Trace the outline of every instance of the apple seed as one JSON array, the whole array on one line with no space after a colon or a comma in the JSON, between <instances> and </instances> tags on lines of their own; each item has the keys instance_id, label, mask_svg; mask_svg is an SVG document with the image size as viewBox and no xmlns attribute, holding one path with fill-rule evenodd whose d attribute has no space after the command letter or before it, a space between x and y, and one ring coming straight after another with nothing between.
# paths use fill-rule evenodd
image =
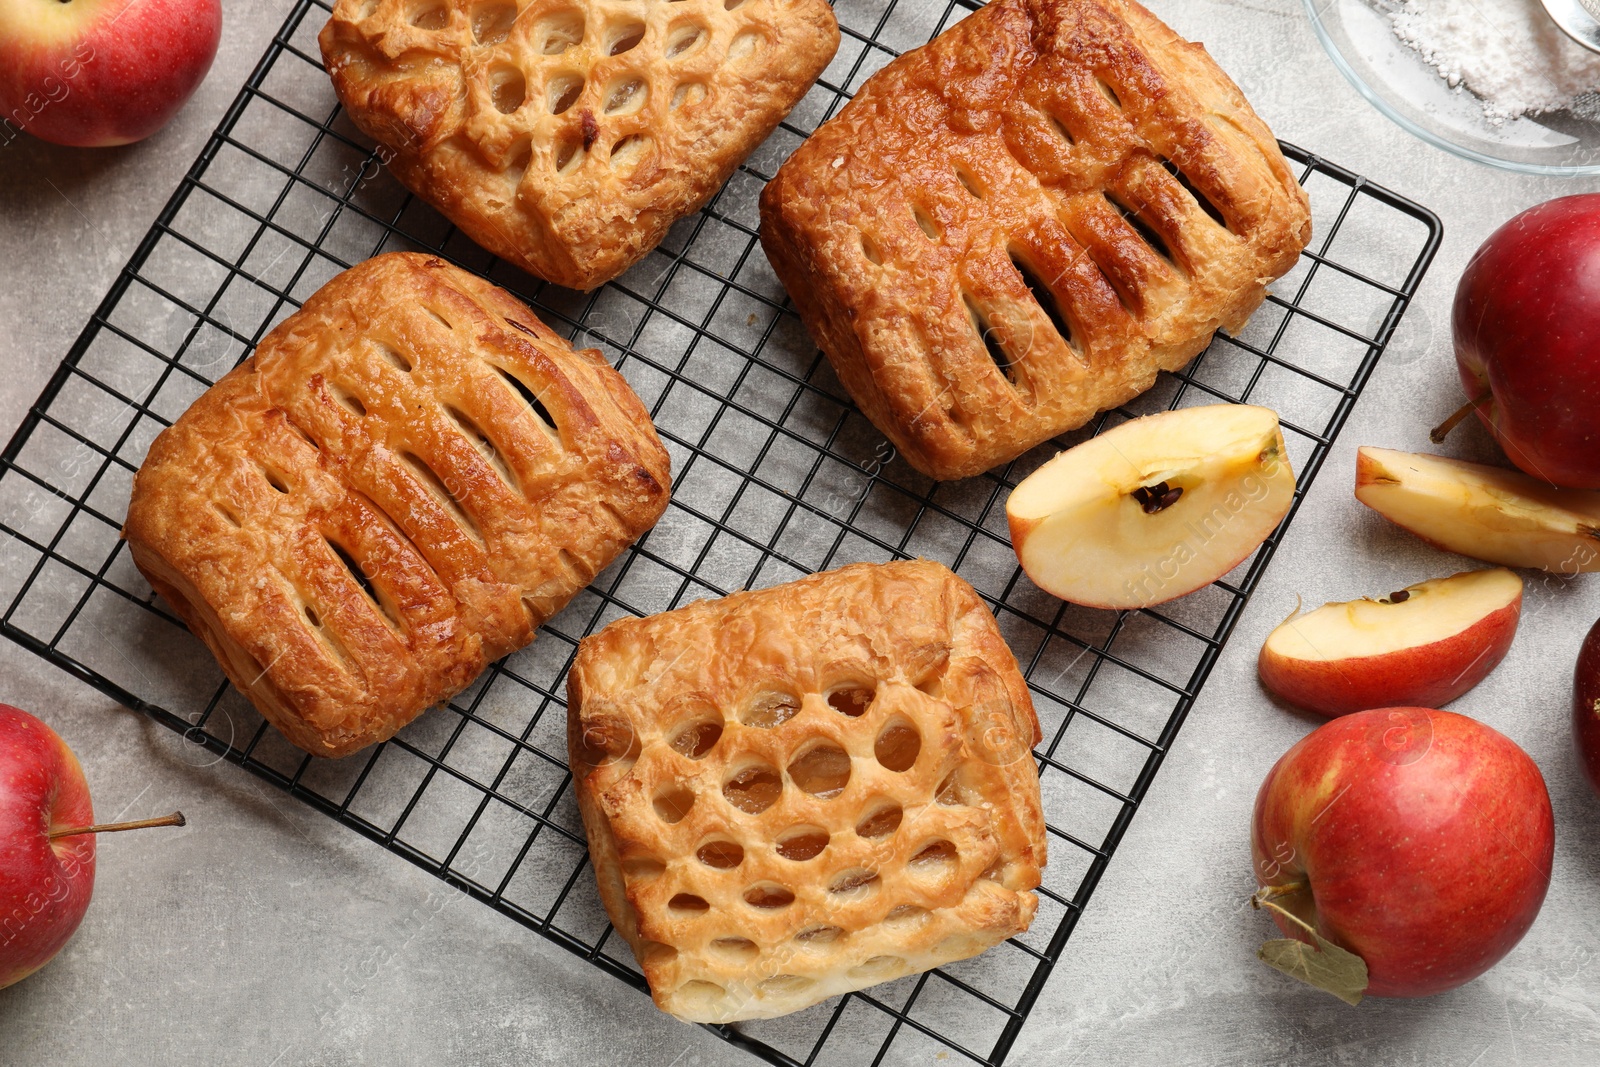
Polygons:
<instances>
[{"instance_id":1,"label":"apple seed","mask_svg":"<svg viewBox=\"0 0 1600 1067\"><path fill-rule=\"evenodd\" d=\"M1131 495L1139 502L1144 514L1155 514L1172 506L1181 498L1183 491L1182 487L1172 488L1165 480L1152 486L1141 487L1134 490Z\"/></svg>"}]
</instances>

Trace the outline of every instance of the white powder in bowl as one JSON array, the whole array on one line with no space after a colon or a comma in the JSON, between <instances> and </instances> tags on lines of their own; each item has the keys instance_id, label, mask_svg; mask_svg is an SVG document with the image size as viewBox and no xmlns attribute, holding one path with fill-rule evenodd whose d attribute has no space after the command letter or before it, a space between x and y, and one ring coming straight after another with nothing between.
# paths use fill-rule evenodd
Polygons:
<instances>
[{"instance_id":1,"label":"white powder in bowl","mask_svg":"<svg viewBox=\"0 0 1600 1067\"><path fill-rule=\"evenodd\" d=\"M1423 56L1453 87L1463 86L1481 99L1486 117L1496 125L1523 115L1558 110L1571 106L1575 99L1600 88L1600 56L1570 40L1549 17L1539 0L1402 0L1391 18L1396 35Z\"/></svg>"}]
</instances>

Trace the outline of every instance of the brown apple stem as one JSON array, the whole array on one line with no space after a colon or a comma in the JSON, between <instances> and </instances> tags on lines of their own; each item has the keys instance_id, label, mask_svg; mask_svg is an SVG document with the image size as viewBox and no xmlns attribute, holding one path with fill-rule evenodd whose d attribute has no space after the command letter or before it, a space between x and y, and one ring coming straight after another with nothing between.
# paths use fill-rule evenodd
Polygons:
<instances>
[{"instance_id":1,"label":"brown apple stem","mask_svg":"<svg viewBox=\"0 0 1600 1067\"><path fill-rule=\"evenodd\" d=\"M1470 401L1455 412L1441 424L1430 432L1430 441L1435 444L1441 444L1455 428L1470 415L1475 412L1492 399L1492 393L1486 393L1481 396Z\"/></svg>"},{"instance_id":2,"label":"brown apple stem","mask_svg":"<svg viewBox=\"0 0 1600 1067\"><path fill-rule=\"evenodd\" d=\"M1290 895L1305 890L1307 886L1302 880L1281 885L1261 887L1252 897L1252 905L1258 908L1264 903L1278 897Z\"/></svg>"},{"instance_id":3,"label":"brown apple stem","mask_svg":"<svg viewBox=\"0 0 1600 1067\"><path fill-rule=\"evenodd\" d=\"M165 826L186 826L186 820L181 812L175 812L167 816L121 823L99 824L83 827L58 829L49 831L48 838L52 840L64 837L86 834L96 834Z\"/></svg>"},{"instance_id":4,"label":"brown apple stem","mask_svg":"<svg viewBox=\"0 0 1600 1067\"><path fill-rule=\"evenodd\" d=\"M1297 916L1268 899L1263 899L1259 893L1251 898L1252 906L1257 909L1266 908L1277 914L1287 918L1313 936L1317 936L1314 928Z\"/></svg>"}]
</instances>

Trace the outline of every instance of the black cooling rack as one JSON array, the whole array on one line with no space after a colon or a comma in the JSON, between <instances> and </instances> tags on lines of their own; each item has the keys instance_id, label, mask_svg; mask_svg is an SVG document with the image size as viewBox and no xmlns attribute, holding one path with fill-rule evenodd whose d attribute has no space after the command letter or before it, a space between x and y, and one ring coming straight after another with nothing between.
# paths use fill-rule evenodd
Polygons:
<instances>
[{"instance_id":1,"label":"black cooling rack","mask_svg":"<svg viewBox=\"0 0 1600 1067\"><path fill-rule=\"evenodd\" d=\"M1007 490L1058 448L1139 413L1219 400L1261 403L1279 410L1299 484L1298 507L1437 249L1442 225L1428 210L1293 146L1284 146L1312 197L1317 238L1240 337L1220 337L1185 370L1081 431L979 479L936 485L908 468L856 411L798 324L756 243L756 195L784 157L872 72L978 6L973 0L836 0L845 42L821 82L703 212L678 224L660 250L617 282L587 296L542 284L491 259L389 179L377 154L340 113L316 57L326 3L299 0L239 96L0 458L0 631L106 693L290 793L641 990L645 982L599 906L564 760L564 676L578 638L612 620L859 560L925 556L947 562L987 598L1028 676L1047 739L1036 753L1052 841L1039 914L1031 931L975 959L836 999L783 1019L712 1028L724 1038L780 1065L920 1059L939 1048L987 1065L1003 1061L1290 520L1223 581L1156 610L1116 613L1076 608L1043 595L1019 574L1002 510ZM509 287L579 343L602 349L649 405L674 461L673 506L659 525L544 628L534 645L496 665L445 709L428 713L390 742L342 762L307 758L270 731L137 573L117 538L133 475L153 437L331 275L374 253L425 247Z\"/></svg>"}]
</instances>

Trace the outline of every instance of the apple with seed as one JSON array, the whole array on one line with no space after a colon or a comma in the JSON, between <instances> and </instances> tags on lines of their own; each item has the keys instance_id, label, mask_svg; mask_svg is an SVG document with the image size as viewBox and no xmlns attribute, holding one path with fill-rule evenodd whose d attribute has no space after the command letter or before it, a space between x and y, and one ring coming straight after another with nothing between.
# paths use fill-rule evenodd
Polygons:
<instances>
[{"instance_id":1,"label":"apple with seed","mask_svg":"<svg viewBox=\"0 0 1600 1067\"><path fill-rule=\"evenodd\" d=\"M1600 570L1600 492L1578 489L1557 489L1514 471L1437 456L1363 446L1358 451L1355 494L1359 501L1436 547L1502 566L1536 568L1567 575Z\"/></svg>"},{"instance_id":2,"label":"apple with seed","mask_svg":"<svg viewBox=\"0 0 1600 1067\"><path fill-rule=\"evenodd\" d=\"M1600 192L1558 198L1519 214L1490 236L1469 262L1457 289L1452 316L1453 337L1460 375L1469 398L1469 404L1434 432L1436 444L1462 418L1475 411L1516 466L1547 483L1576 488L1600 489Z\"/></svg>"},{"instance_id":3,"label":"apple with seed","mask_svg":"<svg viewBox=\"0 0 1600 1067\"><path fill-rule=\"evenodd\" d=\"M1405 705L1438 706L1458 698L1485 678L1503 659L1512 644L1522 609L1523 581L1504 568L1469 572L1414 584L1383 597L1331 603L1282 623L1266 639L1257 662L1260 679L1267 689L1291 704L1331 717L1378 707Z\"/></svg>"},{"instance_id":4,"label":"apple with seed","mask_svg":"<svg viewBox=\"0 0 1600 1067\"><path fill-rule=\"evenodd\" d=\"M1552 809L1543 777L1532 759L1512 741L1472 718L1427 708L1384 708L1333 718L1291 748L1269 772L1256 798L1251 833L1258 906L1267 908L1290 941L1263 945L1262 960L1355 1003L1363 996L1416 997L1445 992L1484 973L1511 950L1533 924L1548 890L1555 842Z\"/></svg>"},{"instance_id":5,"label":"apple with seed","mask_svg":"<svg viewBox=\"0 0 1600 1067\"><path fill-rule=\"evenodd\" d=\"M89 789L78 761L62 739L40 720L12 706L0 704L0 857L0 988L16 983L38 970L57 955L76 931L89 904L94 884L97 833L185 823L181 814L129 823L94 825Z\"/></svg>"},{"instance_id":6,"label":"apple with seed","mask_svg":"<svg viewBox=\"0 0 1600 1067\"><path fill-rule=\"evenodd\" d=\"M222 16L220 0L0 0L0 144L20 129L46 141L73 146L113 146L142 140L164 127L200 85L210 68L220 43Z\"/></svg>"},{"instance_id":7,"label":"apple with seed","mask_svg":"<svg viewBox=\"0 0 1600 1067\"><path fill-rule=\"evenodd\" d=\"M1170 411L1129 421L1055 456L1017 486L1005 505L1013 546L1024 572L1040 589L1077 604L1118 610L1153 606L1193 592L1235 569L1277 528L1293 503L1295 484L1277 414L1267 408L1238 404L1219 404Z\"/></svg>"}]
</instances>

